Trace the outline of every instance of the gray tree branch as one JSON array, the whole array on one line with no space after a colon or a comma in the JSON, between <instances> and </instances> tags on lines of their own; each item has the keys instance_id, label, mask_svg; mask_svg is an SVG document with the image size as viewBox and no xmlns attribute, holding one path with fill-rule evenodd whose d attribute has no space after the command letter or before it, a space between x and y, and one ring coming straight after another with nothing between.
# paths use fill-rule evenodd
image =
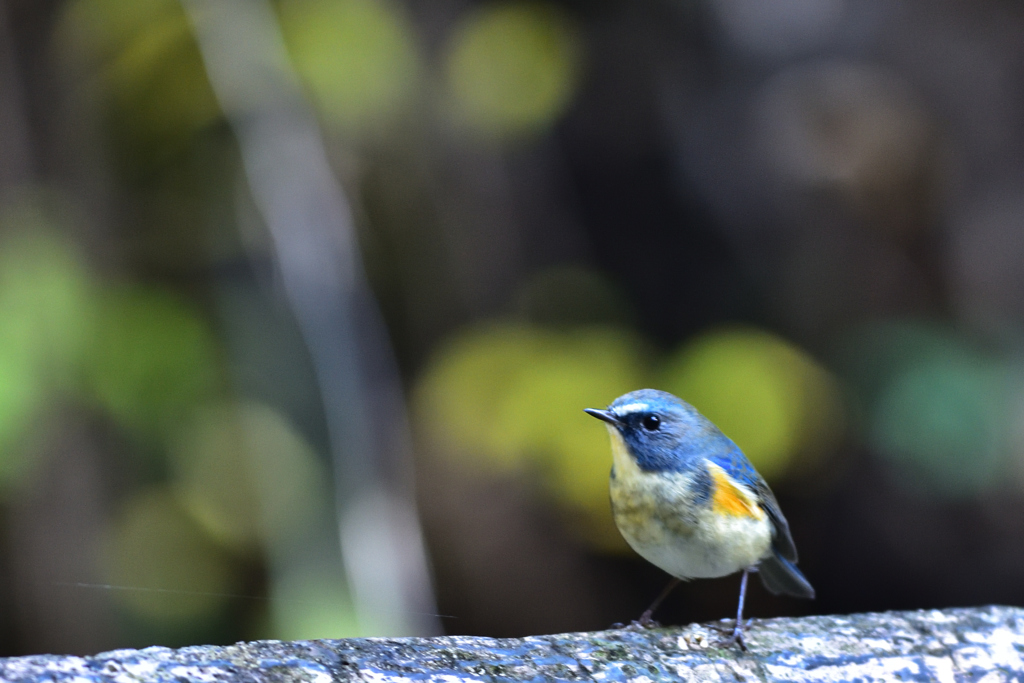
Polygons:
<instances>
[{"instance_id":1,"label":"gray tree branch","mask_svg":"<svg viewBox=\"0 0 1024 683\"><path fill-rule=\"evenodd\" d=\"M456 636L429 638L328 640L291 642L265 641L225 646L196 646L175 650L157 647L140 650L121 650L90 657L36 656L0 659L0 678L12 682L77 681L150 683L160 681L436 681L441 682L554 680L577 681L942 681L1024 681L1024 608L995 607L755 620L748 632L749 652L711 647L718 635L713 624L643 631L619 630L507 639Z\"/></svg>"}]
</instances>

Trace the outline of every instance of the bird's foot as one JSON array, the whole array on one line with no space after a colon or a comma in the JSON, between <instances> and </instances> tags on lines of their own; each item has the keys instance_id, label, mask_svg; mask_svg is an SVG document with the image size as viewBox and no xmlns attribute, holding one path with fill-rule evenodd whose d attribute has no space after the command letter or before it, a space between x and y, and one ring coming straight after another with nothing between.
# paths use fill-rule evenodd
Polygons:
<instances>
[{"instance_id":1,"label":"bird's foot","mask_svg":"<svg viewBox=\"0 0 1024 683\"><path fill-rule=\"evenodd\" d=\"M727 627L719 628L724 637L714 644L720 648L729 648L735 645L739 647L741 651L746 652L747 648L745 643L743 634L745 626L749 626L753 621L752 619L747 621L745 625L741 622L736 622L735 626L731 629Z\"/></svg>"},{"instance_id":2,"label":"bird's foot","mask_svg":"<svg viewBox=\"0 0 1024 683\"><path fill-rule=\"evenodd\" d=\"M659 622L653 619L651 610L647 610L641 615L639 619L632 622L627 628L630 630L636 630L638 631L657 628L661 626Z\"/></svg>"}]
</instances>

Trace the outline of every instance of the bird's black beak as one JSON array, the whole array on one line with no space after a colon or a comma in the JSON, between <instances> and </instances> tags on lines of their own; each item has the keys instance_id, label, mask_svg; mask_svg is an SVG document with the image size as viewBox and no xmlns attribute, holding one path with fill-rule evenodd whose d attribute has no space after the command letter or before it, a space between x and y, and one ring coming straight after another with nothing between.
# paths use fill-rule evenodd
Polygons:
<instances>
[{"instance_id":1,"label":"bird's black beak","mask_svg":"<svg viewBox=\"0 0 1024 683\"><path fill-rule=\"evenodd\" d=\"M583 411L596 418L618 427L623 424L611 411L587 408Z\"/></svg>"}]
</instances>

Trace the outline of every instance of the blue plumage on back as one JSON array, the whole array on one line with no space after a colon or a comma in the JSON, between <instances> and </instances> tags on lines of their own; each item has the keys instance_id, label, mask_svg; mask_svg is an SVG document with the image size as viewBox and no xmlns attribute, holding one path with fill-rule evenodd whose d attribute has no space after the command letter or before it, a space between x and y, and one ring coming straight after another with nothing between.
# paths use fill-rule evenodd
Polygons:
<instances>
[{"instance_id":1,"label":"blue plumage on back","mask_svg":"<svg viewBox=\"0 0 1024 683\"><path fill-rule=\"evenodd\" d=\"M734 479L749 486L756 487L762 480L761 476L756 471L737 446L730 441L732 447L728 452L707 456L709 460L720 466Z\"/></svg>"}]
</instances>

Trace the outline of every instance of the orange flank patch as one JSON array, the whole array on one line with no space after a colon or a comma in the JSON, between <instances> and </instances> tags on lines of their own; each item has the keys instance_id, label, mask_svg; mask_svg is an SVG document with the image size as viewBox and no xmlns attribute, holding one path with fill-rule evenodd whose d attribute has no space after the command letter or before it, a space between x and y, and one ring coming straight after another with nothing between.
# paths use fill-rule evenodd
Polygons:
<instances>
[{"instance_id":1,"label":"orange flank patch","mask_svg":"<svg viewBox=\"0 0 1024 683\"><path fill-rule=\"evenodd\" d=\"M737 487L726 473L717 468L711 468L711 473L714 484L712 500L713 511L717 514L739 517L745 517L760 519L764 518L764 513L757 504L746 492Z\"/></svg>"}]
</instances>

